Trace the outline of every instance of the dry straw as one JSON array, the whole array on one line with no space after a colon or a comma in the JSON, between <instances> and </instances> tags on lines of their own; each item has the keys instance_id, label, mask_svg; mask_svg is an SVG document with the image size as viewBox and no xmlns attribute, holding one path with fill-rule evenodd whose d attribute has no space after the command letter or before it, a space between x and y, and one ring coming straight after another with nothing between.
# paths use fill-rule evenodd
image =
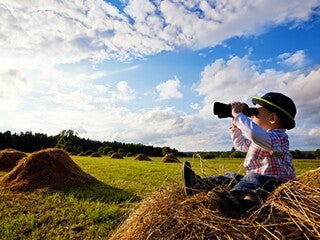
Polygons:
<instances>
[{"instance_id":1,"label":"dry straw","mask_svg":"<svg viewBox=\"0 0 320 240\"><path fill-rule=\"evenodd\" d=\"M13 190L14 191L24 191L29 192L38 189L45 189L60 188L68 186L73 186L93 183L97 181L94 177L86 173L72 160L67 152L60 149L53 148L51 149L47 149L32 153L31 155L23 158L19 161L16 167L0 179L0 188Z\"/></svg>"},{"instance_id":2,"label":"dry straw","mask_svg":"<svg viewBox=\"0 0 320 240\"><path fill-rule=\"evenodd\" d=\"M19 160L28 155L23 152L12 149L5 149L0 151L0 169L3 170L10 170L15 167Z\"/></svg>"},{"instance_id":3,"label":"dry straw","mask_svg":"<svg viewBox=\"0 0 320 240\"><path fill-rule=\"evenodd\" d=\"M167 153L162 159L161 161L163 162L172 163L178 163L180 162L178 158L172 153Z\"/></svg>"},{"instance_id":4,"label":"dry straw","mask_svg":"<svg viewBox=\"0 0 320 240\"><path fill-rule=\"evenodd\" d=\"M120 153L114 152L116 153L113 153L110 157L113 159L123 159L123 157Z\"/></svg>"},{"instance_id":5,"label":"dry straw","mask_svg":"<svg viewBox=\"0 0 320 240\"><path fill-rule=\"evenodd\" d=\"M142 161L151 161L153 160L146 155L141 153L139 154L135 157L135 160Z\"/></svg>"},{"instance_id":6,"label":"dry straw","mask_svg":"<svg viewBox=\"0 0 320 240\"><path fill-rule=\"evenodd\" d=\"M154 193L142 201L117 230L110 240L145 240L149 239L164 240L176 240L181 239L185 240L196 239L313 239L320 239L320 187L319 189L320 167L301 176L299 181L289 182L280 186L270 196L266 202L256 210L238 218L224 217L221 213L226 209L221 209L221 203L215 201L210 198L203 192L190 197L186 197L181 186L171 186Z\"/></svg>"}]
</instances>

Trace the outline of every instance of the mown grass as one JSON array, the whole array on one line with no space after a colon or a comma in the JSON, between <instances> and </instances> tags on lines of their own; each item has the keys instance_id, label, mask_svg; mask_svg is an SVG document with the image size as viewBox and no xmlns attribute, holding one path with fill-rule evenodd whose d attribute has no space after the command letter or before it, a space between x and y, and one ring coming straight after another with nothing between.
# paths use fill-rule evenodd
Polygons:
<instances>
[{"instance_id":1,"label":"mown grass","mask_svg":"<svg viewBox=\"0 0 320 240\"><path fill-rule=\"evenodd\" d=\"M162 187L176 183L180 184L180 177L181 163L163 163L160 158L152 158L152 162L137 161L132 158L118 159L112 159L108 157L96 158L72 156L73 160L86 172L97 178L100 182L92 186L75 187L53 191L38 191L30 193L15 193L3 190L0 191L0 238L5 240L24 239L108 239L110 235L137 204L141 199ZM236 159L219 159L203 161L196 159L180 159L181 161L188 160L199 175L204 176L223 173L227 171L234 171L243 173L242 160ZM320 166L320 161L312 160L294 160L297 175ZM7 173L2 171L0 177Z\"/></svg>"}]
</instances>

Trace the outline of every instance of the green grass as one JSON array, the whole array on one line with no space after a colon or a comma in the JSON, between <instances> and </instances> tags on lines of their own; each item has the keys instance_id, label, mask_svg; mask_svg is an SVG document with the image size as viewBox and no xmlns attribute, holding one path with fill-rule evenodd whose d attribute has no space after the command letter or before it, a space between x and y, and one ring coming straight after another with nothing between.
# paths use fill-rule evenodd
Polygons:
<instances>
[{"instance_id":1,"label":"green grass","mask_svg":"<svg viewBox=\"0 0 320 240\"><path fill-rule=\"evenodd\" d=\"M107 239L122 221L139 202L144 197L164 186L176 183L180 184L180 176L181 164L173 163L163 163L160 158L153 158L152 162L137 161L132 158L127 158L120 160L107 157L99 158L82 157L74 156L73 160L86 172L97 178L101 182L93 186L76 187L64 189L59 191L38 191L31 193L15 193L8 191L0 190L0 238L4 240L19 239ZM234 171L243 173L242 160L236 159L222 159L208 160L202 163L197 159L186 159L191 162L194 169L199 175L204 176L223 173L227 171ZM306 160L295 160L294 162L297 174L320 167L320 161ZM7 173L2 171L0 177Z\"/></svg>"}]
</instances>

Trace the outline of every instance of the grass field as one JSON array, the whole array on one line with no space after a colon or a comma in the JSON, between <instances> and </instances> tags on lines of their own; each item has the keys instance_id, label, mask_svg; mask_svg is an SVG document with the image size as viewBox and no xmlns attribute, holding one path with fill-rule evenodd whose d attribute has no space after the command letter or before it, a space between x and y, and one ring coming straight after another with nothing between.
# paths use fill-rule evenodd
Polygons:
<instances>
[{"instance_id":1,"label":"grass field","mask_svg":"<svg viewBox=\"0 0 320 240\"><path fill-rule=\"evenodd\" d=\"M152 162L137 161L132 158L118 159L111 159L107 157L97 158L73 156L72 159L86 172L98 179L101 183L88 187L77 187L54 191L38 191L30 193L16 193L0 190L0 239L100 239L108 239L110 235L137 204L145 197L164 186L175 184L180 184L180 178L181 163L163 163L160 158L152 158ZM235 171L243 174L242 161L238 159L215 159L202 162L198 159L180 159L181 162L187 160L191 162L193 167L198 174L202 176L221 174L227 171ZM304 172L320 167L320 160L293 160L298 175ZM7 172L0 172L1 177Z\"/></svg>"}]
</instances>

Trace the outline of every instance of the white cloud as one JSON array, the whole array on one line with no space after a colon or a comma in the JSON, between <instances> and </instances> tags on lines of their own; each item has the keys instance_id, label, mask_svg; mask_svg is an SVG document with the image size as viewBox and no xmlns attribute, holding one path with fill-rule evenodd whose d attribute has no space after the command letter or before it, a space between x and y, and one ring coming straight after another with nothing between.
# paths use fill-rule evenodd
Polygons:
<instances>
[{"instance_id":1,"label":"white cloud","mask_svg":"<svg viewBox=\"0 0 320 240\"><path fill-rule=\"evenodd\" d=\"M22 0L18 2L2 1L0 8L0 18L1 24L0 33L1 70L6 71L12 68L33 68L53 66L57 64L78 62L87 59L94 61L102 61L106 59L120 59L125 60L134 57L141 57L182 47L199 48L214 46L234 36L253 35L262 31L270 25L290 22L307 20L312 13L314 7L318 5L318 0L302 1L298 0L241 2L234 0L212 4L206 1L180 1L166 0L157 3L145 0L128 1L123 13L110 3L101 0L79 1L51 1L47 2ZM277 5L274 9L267 6Z\"/></svg>"},{"instance_id":2,"label":"white cloud","mask_svg":"<svg viewBox=\"0 0 320 240\"><path fill-rule=\"evenodd\" d=\"M318 138L320 137L320 128L314 128L309 131L309 136L313 137Z\"/></svg>"},{"instance_id":3,"label":"white cloud","mask_svg":"<svg viewBox=\"0 0 320 240\"><path fill-rule=\"evenodd\" d=\"M117 100L126 101L130 100L135 99L135 91L132 87L131 89L129 85L126 81L121 81L117 83L117 92L114 93L114 98Z\"/></svg>"},{"instance_id":4,"label":"white cloud","mask_svg":"<svg viewBox=\"0 0 320 240\"><path fill-rule=\"evenodd\" d=\"M196 103L190 103L190 107L195 110L200 110L201 109L200 104Z\"/></svg>"},{"instance_id":5,"label":"white cloud","mask_svg":"<svg viewBox=\"0 0 320 240\"><path fill-rule=\"evenodd\" d=\"M230 142L226 133L220 129L227 129L229 121L215 119L212 115L211 102L216 101L230 101L234 98L248 102L253 95L259 95L272 90L281 91L290 95L296 100L298 108L296 136L303 136L298 132L306 132L313 136L317 134L320 115L317 110L320 103L319 77L320 69L316 68L309 72L283 72L273 69L261 70L246 56L242 58L235 56L226 61L221 58L204 68L197 89L198 93L205 98L202 104L189 104L192 108L201 110L199 116L192 116L172 108L158 107L136 111L117 106L125 101L136 99L136 91L127 79L107 81L116 74L137 69L138 65L108 72L98 71L94 73L83 70L61 71L59 67L82 63L91 61L93 65L106 60L129 61L134 58L141 58L162 52L185 48L198 49L217 45L232 37L254 35L261 33L274 25L288 24L293 25L298 22L307 20L313 12L313 8L319 5L319 0L247 1L229 0L216 2L197 0L190 1L176 0L150 1L142 0L122 1L124 9L120 10L107 1L99 0L77 1L52 1L24 0L16 1L2 0L0 6L0 111L6 118L1 126L6 126L12 129L43 132L56 135L61 130L75 127L91 138L169 145L182 150L195 150L200 145L205 149L216 148ZM183 98L180 80L175 78L159 84L156 88L160 100ZM307 59L304 50L293 53L287 53L278 57L286 64L299 68L305 66ZM307 124L316 130L307 131ZM301 122L303 113L309 117Z\"/></svg>"},{"instance_id":6,"label":"white cloud","mask_svg":"<svg viewBox=\"0 0 320 240\"><path fill-rule=\"evenodd\" d=\"M159 95L159 99L161 100L165 100L175 98L182 98L183 96L183 95L179 90L180 85L180 81L175 75L174 79L169 80L165 82L160 83L157 87L156 85L156 89Z\"/></svg>"},{"instance_id":7,"label":"white cloud","mask_svg":"<svg viewBox=\"0 0 320 240\"><path fill-rule=\"evenodd\" d=\"M0 91L14 91L17 89L24 89L27 84L27 80L23 73L16 69L11 69L5 72L1 73L0 74Z\"/></svg>"},{"instance_id":8,"label":"white cloud","mask_svg":"<svg viewBox=\"0 0 320 240\"><path fill-rule=\"evenodd\" d=\"M24 94L28 91L29 87L29 84L27 78L24 74L24 73L16 69L9 69L8 71L1 73L0 74L0 109L13 110L14 110L18 109L21 104L23 103L23 98Z\"/></svg>"},{"instance_id":9,"label":"white cloud","mask_svg":"<svg viewBox=\"0 0 320 240\"><path fill-rule=\"evenodd\" d=\"M305 66L307 62L306 55L304 51L303 50L299 50L294 53L284 53L278 56L279 59L283 61L283 63L289 66L291 66L295 68L300 68Z\"/></svg>"}]
</instances>

